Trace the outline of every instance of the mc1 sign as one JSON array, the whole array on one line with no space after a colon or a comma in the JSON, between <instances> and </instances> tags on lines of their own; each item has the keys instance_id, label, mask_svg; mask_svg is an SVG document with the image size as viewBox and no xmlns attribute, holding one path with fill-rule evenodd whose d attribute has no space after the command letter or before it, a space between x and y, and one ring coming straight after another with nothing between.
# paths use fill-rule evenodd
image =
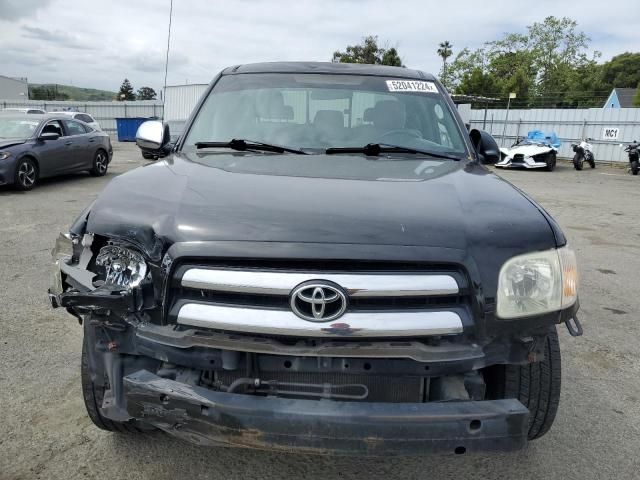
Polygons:
<instances>
[{"instance_id":1,"label":"mc1 sign","mask_svg":"<svg viewBox=\"0 0 640 480\"><path fill-rule=\"evenodd\" d=\"M605 140L617 140L619 136L619 128L604 127L602 131L602 139Z\"/></svg>"}]
</instances>

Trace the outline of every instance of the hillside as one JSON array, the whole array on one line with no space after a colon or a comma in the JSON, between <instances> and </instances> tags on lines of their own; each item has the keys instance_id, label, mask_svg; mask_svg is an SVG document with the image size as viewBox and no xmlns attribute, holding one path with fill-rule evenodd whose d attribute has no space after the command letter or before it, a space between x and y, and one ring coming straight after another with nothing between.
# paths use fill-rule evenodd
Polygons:
<instances>
[{"instance_id":1,"label":"hillside","mask_svg":"<svg viewBox=\"0 0 640 480\"><path fill-rule=\"evenodd\" d=\"M116 95L116 92L88 88L84 88L67 85L55 84L29 84L29 98L33 100L61 100L84 101L94 101L113 100Z\"/></svg>"}]
</instances>

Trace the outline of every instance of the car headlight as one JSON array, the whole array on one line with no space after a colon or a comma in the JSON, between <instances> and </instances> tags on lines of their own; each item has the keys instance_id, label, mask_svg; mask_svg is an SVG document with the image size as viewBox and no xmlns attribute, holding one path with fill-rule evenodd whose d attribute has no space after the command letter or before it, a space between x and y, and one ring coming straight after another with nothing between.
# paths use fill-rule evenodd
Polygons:
<instances>
[{"instance_id":1,"label":"car headlight","mask_svg":"<svg viewBox=\"0 0 640 480\"><path fill-rule=\"evenodd\" d=\"M527 254L514 257L507 261L502 267L499 274L497 300L497 316L504 319L536 315L564 309L574 304L577 299L578 278L576 260L574 252L566 247Z\"/></svg>"},{"instance_id":2,"label":"car headlight","mask_svg":"<svg viewBox=\"0 0 640 480\"><path fill-rule=\"evenodd\" d=\"M4 160L10 157L11 155L11 153L6 151L1 151L0 154L0 160Z\"/></svg>"},{"instance_id":3,"label":"car headlight","mask_svg":"<svg viewBox=\"0 0 640 480\"><path fill-rule=\"evenodd\" d=\"M128 288L132 288L140 285L147 273L147 265L142 255L135 251L125 247L117 245L108 245L101 248L96 259L96 265L104 269L104 281L106 285L117 286Z\"/></svg>"}]
</instances>

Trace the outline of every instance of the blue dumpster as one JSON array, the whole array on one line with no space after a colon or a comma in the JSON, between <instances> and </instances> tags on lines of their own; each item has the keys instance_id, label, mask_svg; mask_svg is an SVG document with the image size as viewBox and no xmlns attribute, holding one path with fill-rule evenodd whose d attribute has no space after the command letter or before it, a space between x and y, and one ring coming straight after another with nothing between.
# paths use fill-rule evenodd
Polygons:
<instances>
[{"instance_id":1,"label":"blue dumpster","mask_svg":"<svg viewBox=\"0 0 640 480\"><path fill-rule=\"evenodd\" d=\"M117 128L117 137L119 142L131 142L135 141L135 138L138 127L150 118L138 117L133 118L116 118Z\"/></svg>"}]
</instances>

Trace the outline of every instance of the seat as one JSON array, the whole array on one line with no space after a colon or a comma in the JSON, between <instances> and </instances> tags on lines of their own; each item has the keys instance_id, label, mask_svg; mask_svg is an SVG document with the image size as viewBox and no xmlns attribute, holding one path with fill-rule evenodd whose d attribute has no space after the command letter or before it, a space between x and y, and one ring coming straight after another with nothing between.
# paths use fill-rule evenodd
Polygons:
<instances>
[{"instance_id":1,"label":"seat","mask_svg":"<svg viewBox=\"0 0 640 480\"><path fill-rule=\"evenodd\" d=\"M42 133L54 133L60 135L58 136L63 136L63 134L60 127L54 124L50 123L43 128Z\"/></svg>"},{"instance_id":2,"label":"seat","mask_svg":"<svg viewBox=\"0 0 640 480\"><path fill-rule=\"evenodd\" d=\"M322 140L329 143L333 143L337 140L341 140L344 135L344 115L341 111L333 110L318 110L314 117L313 124L321 139Z\"/></svg>"},{"instance_id":3,"label":"seat","mask_svg":"<svg viewBox=\"0 0 640 480\"><path fill-rule=\"evenodd\" d=\"M275 90L267 90L260 93L257 98L256 105L257 114L261 121L288 121L293 120L294 116L293 106L285 105L282 92Z\"/></svg>"},{"instance_id":4,"label":"seat","mask_svg":"<svg viewBox=\"0 0 640 480\"><path fill-rule=\"evenodd\" d=\"M383 133L394 130L404 129L406 122L406 112L404 104L399 101L391 100L381 100L376 103L373 110L370 115L368 115L379 133Z\"/></svg>"}]
</instances>

